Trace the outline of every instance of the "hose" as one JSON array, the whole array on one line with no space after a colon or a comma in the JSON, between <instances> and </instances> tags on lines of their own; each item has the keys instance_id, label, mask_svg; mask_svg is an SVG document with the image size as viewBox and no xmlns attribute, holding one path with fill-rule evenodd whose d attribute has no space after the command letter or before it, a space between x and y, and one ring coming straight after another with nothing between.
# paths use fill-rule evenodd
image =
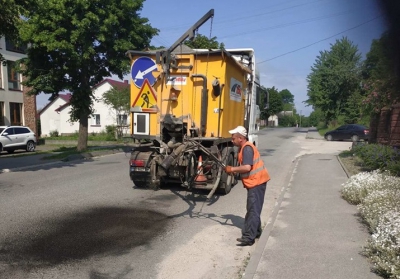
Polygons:
<instances>
[{"instance_id":1,"label":"hose","mask_svg":"<svg viewBox=\"0 0 400 279\"><path fill-rule=\"evenodd\" d=\"M207 196L207 200L211 199L211 198L215 192L218 187L221 177L222 171L222 167L219 167L218 174L217 173L217 178L213 186L213 187Z\"/></svg>"}]
</instances>

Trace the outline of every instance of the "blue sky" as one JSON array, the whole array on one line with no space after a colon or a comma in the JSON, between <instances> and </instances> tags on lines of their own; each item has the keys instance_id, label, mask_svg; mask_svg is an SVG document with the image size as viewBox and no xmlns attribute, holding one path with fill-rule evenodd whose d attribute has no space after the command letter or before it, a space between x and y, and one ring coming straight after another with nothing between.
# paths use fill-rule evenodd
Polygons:
<instances>
[{"instance_id":1,"label":"blue sky","mask_svg":"<svg viewBox=\"0 0 400 279\"><path fill-rule=\"evenodd\" d=\"M306 77L310 73L310 69L320 51L327 50L336 40L346 36L357 46L364 57L369 50L372 40L378 38L386 28L382 14L375 0L261 0L253 1L225 0L215 1L207 0L199 1L177 0L164 1L154 0L146 0L140 13L142 17L148 18L152 26L160 30L159 35L152 39L152 45L169 47L190 27L212 8L215 12L214 19L206 22L199 30L200 34L212 37L216 36L218 41L224 43L226 48L254 48L261 76L261 84L268 88L274 86L280 90L287 89L294 95L297 110L307 116L313 110L302 102L307 99L307 84ZM47 100L47 96L37 96L38 108L43 107Z\"/></svg>"}]
</instances>

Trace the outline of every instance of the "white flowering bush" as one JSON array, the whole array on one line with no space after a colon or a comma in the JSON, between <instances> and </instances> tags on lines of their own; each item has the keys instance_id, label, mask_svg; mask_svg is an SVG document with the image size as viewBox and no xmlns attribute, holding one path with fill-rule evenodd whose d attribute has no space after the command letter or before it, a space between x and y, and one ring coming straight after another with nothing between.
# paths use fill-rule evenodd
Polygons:
<instances>
[{"instance_id":1,"label":"white flowering bush","mask_svg":"<svg viewBox=\"0 0 400 279\"><path fill-rule=\"evenodd\" d=\"M380 189L382 190L373 191L364 198L362 202L358 206L358 208L362 217L369 227L369 229L372 233L376 232L376 228L378 224L379 219L389 211L396 211L400 212L400 189L395 189L400 187L400 180L398 179L392 179L395 181L397 180L398 185L389 185L393 188Z\"/></svg>"},{"instance_id":2,"label":"white flowering bush","mask_svg":"<svg viewBox=\"0 0 400 279\"><path fill-rule=\"evenodd\" d=\"M344 184L341 193L344 199L352 204L356 204L364 221L366 222L372 235L364 249L364 254L369 257L374 265L375 271L387 278L393 278L400 279L400 177L390 176L389 172L382 172L378 170L371 172L363 172L353 176Z\"/></svg>"},{"instance_id":3,"label":"white flowering bush","mask_svg":"<svg viewBox=\"0 0 400 279\"><path fill-rule=\"evenodd\" d=\"M348 181L342 185L343 187L341 191L343 198L347 201L352 204L357 204L361 203L364 198L370 193L385 187L385 181L389 176L387 172L381 172L380 170L376 170L371 172L362 172L350 177Z\"/></svg>"},{"instance_id":4,"label":"white flowering bush","mask_svg":"<svg viewBox=\"0 0 400 279\"><path fill-rule=\"evenodd\" d=\"M375 233L374 233L364 249L364 254L369 257L374 265L374 268L377 273L387 278L400 279L400 211L389 211L380 217Z\"/></svg>"}]
</instances>

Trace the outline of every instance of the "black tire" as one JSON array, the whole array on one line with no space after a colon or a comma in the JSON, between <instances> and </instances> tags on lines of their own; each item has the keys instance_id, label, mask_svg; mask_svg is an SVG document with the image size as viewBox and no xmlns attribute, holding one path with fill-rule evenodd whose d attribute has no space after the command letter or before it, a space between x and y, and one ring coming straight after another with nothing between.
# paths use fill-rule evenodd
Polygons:
<instances>
[{"instance_id":1,"label":"black tire","mask_svg":"<svg viewBox=\"0 0 400 279\"><path fill-rule=\"evenodd\" d=\"M150 188L150 184L147 182L142 181L138 181L132 180L134 184L137 188Z\"/></svg>"},{"instance_id":2,"label":"black tire","mask_svg":"<svg viewBox=\"0 0 400 279\"><path fill-rule=\"evenodd\" d=\"M359 139L358 135L353 135L351 138L352 141L354 142L358 142L359 140Z\"/></svg>"},{"instance_id":3,"label":"black tire","mask_svg":"<svg viewBox=\"0 0 400 279\"><path fill-rule=\"evenodd\" d=\"M217 191L218 193L226 195L230 193L234 181L234 177L233 175L229 175L223 171L222 170L221 179ZM222 152L224 158L225 153L227 157L227 158L224 163L228 166L233 166L234 164L234 158L232 153L230 152L234 151L230 148L227 148L227 150Z\"/></svg>"},{"instance_id":4,"label":"black tire","mask_svg":"<svg viewBox=\"0 0 400 279\"><path fill-rule=\"evenodd\" d=\"M332 134L331 136L330 134L326 136L326 140L328 141L332 141L333 139Z\"/></svg>"},{"instance_id":5,"label":"black tire","mask_svg":"<svg viewBox=\"0 0 400 279\"><path fill-rule=\"evenodd\" d=\"M35 150L35 145L33 141L28 141L26 147L26 151L29 152L34 152Z\"/></svg>"}]
</instances>

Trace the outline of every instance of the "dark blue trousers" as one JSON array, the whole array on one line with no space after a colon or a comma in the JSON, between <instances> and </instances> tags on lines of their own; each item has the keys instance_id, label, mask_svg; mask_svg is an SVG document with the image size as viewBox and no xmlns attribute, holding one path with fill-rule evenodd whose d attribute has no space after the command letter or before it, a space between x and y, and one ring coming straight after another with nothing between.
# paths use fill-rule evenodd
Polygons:
<instances>
[{"instance_id":1,"label":"dark blue trousers","mask_svg":"<svg viewBox=\"0 0 400 279\"><path fill-rule=\"evenodd\" d=\"M242 231L242 238L247 241L252 241L256 238L257 234L261 234L261 220L260 215L262 210L267 183L263 183L255 187L247 189L247 203L246 207L247 211L245 218L245 222L244 227Z\"/></svg>"}]
</instances>

